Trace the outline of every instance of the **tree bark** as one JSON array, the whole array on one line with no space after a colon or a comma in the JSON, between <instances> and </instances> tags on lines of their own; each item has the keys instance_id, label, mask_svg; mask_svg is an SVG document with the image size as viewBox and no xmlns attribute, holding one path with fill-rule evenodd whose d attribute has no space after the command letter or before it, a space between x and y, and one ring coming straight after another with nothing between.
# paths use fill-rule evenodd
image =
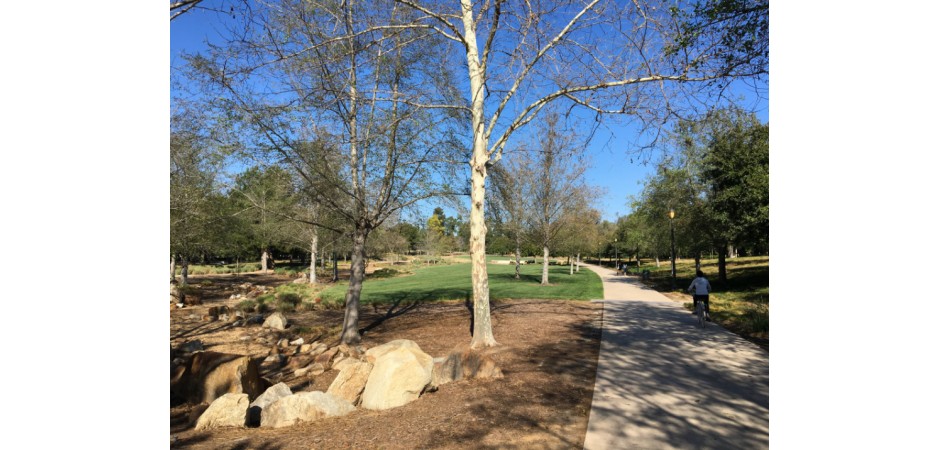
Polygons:
<instances>
[{"instance_id":1,"label":"tree bark","mask_svg":"<svg viewBox=\"0 0 940 450\"><path fill-rule=\"evenodd\" d=\"M547 245L543 245L543 261L542 276L541 285L545 286L549 284L548 270L549 260L549 249Z\"/></svg>"},{"instance_id":2,"label":"tree bark","mask_svg":"<svg viewBox=\"0 0 940 450\"><path fill-rule=\"evenodd\" d=\"M349 286L346 296L345 314L343 324L343 328L341 336L341 343L348 344L357 344L362 340L358 330L359 309L360 297L365 269L365 244L368 233L368 230L357 229L354 233Z\"/></svg>"},{"instance_id":3,"label":"tree bark","mask_svg":"<svg viewBox=\"0 0 940 450\"><path fill-rule=\"evenodd\" d=\"M338 261L334 251L332 254L333 276L332 281L335 282L339 280L338 275Z\"/></svg>"},{"instance_id":4,"label":"tree bark","mask_svg":"<svg viewBox=\"0 0 940 450\"><path fill-rule=\"evenodd\" d=\"M695 263L696 271L701 270L701 252L696 252L695 257Z\"/></svg>"},{"instance_id":5,"label":"tree bark","mask_svg":"<svg viewBox=\"0 0 940 450\"><path fill-rule=\"evenodd\" d=\"M184 285L188 284L188 279L189 273L188 275L189 262L187 257L183 255L181 262L181 280Z\"/></svg>"},{"instance_id":6,"label":"tree bark","mask_svg":"<svg viewBox=\"0 0 940 450\"><path fill-rule=\"evenodd\" d=\"M486 165L489 160L487 152L488 141L485 132L484 109L484 95L485 73L480 60L477 43L472 0L461 0L463 25L471 93L471 111L473 131L473 141L472 158L470 162L471 170L470 246L472 291L474 303L473 334L470 346L475 349L498 345L492 333L488 279L485 250L486 229L484 215Z\"/></svg>"},{"instance_id":7,"label":"tree bark","mask_svg":"<svg viewBox=\"0 0 940 450\"><path fill-rule=\"evenodd\" d=\"M268 267L268 263L269 255L267 249L266 249L262 251L261 260L261 269L263 273L267 273Z\"/></svg>"},{"instance_id":8,"label":"tree bark","mask_svg":"<svg viewBox=\"0 0 940 450\"><path fill-rule=\"evenodd\" d=\"M170 280L173 281L176 279L175 273L176 265L176 260L175 255L171 255L171 261L170 268L171 276Z\"/></svg>"},{"instance_id":9,"label":"tree bark","mask_svg":"<svg viewBox=\"0 0 940 450\"><path fill-rule=\"evenodd\" d=\"M515 255L515 279L519 279L521 278L520 274L521 256L520 244L518 235L516 240Z\"/></svg>"},{"instance_id":10,"label":"tree bark","mask_svg":"<svg viewBox=\"0 0 940 450\"><path fill-rule=\"evenodd\" d=\"M718 254L718 264L719 274L718 278L719 282L723 283L727 281L726 272L726 260L727 246L720 244Z\"/></svg>"},{"instance_id":11,"label":"tree bark","mask_svg":"<svg viewBox=\"0 0 940 450\"><path fill-rule=\"evenodd\" d=\"M309 282L312 286L317 284L316 271L316 262L318 251L318 236L315 231L311 240L311 254L310 271Z\"/></svg>"},{"instance_id":12,"label":"tree bark","mask_svg":"<svg viewBox=\"0 0 940 450\"><path fill-rule=\"evenodd\" d=\"M580 253L577 254L576 263L576 272L580 272L580 268L581 262L580 257Z\"/></svg>"},{"instance_id":13,"label":"tree bark","mask_svg":"<svg viewBox=\"0 0 940 450\"><path fill-rule=\"evenodd\" d=\"M573 260L569 255L569 275L573 275L574 271L574 264Z\"/></svg>"}]
</instances>

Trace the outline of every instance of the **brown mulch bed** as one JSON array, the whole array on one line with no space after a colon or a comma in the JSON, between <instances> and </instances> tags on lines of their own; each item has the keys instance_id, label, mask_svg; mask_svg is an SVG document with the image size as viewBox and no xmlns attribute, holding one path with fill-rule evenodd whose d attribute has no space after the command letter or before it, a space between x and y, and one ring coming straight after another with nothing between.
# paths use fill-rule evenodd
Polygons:
<instances>
[{"instance_id":1,"label":"brown mulch bed","mask_svg":"<svg viewBox=\"0 0 940 450\"><path fill-rule=\"evenodd\" d=\"M409 449L420 448L582 448L591 404L599 346L602 304L579 301L513 300L492 303L493 333L500 344L492 355L505 375L501 380L463 380L449 383L402 407L381 411L358 410L347 416L278 429L231 428L197 432L192 429L201 408L190 404L170 408L171 448L219 448L234 449L355 448ZM363 306L360 318L364 346L373 347L395 339L412 339L427 353L437 358L470 343L470 312L463 302ZM264 357L270 348L253 340L239 339L260 332L260 325L235 328L224 322L202 322L201 317L210 306L235 306L240 300L228 299L235 285L247 282L272 286L292 281L278 276L249 275L192 277L194 283L210 278L213 284L203 292L203 305L171 310L171 346L198 338L208 350ZM342 310L317 310L288 313L293 329L301 330L306 342L316 339L331 346L336 343L343 315ZM280 379L296 391L325 391L338 372L330 370L314 378L292 379L291 373Z\"/></svg>"}]
</instances>

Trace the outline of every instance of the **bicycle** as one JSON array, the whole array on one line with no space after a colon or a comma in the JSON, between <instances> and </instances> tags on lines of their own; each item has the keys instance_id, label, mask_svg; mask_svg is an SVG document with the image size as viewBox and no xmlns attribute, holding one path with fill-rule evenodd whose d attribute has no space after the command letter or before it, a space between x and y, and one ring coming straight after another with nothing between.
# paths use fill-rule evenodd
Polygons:
<instances>
[{"instance_id":1,"label":"bicycle","mask_svg":"<svg viewBox=\"0 0 940 450\"><path fill-rule=\"evenodd\" d=\"M694 299L693 302L696 303L696 314L700 327L704 328L706 323L706 314L705 310L704 301L694 302Z\"/></svg>"},{"instance_id":2,"label":"bicycle","mask_svg":"<svg viewBox=\"0 0 940 450\"><path fill-rule=\"evenodd\" d=\"M690 292L692 295L693 303L695 310L694 312L696 316L699 323L700 327L704 328L707 320L707 314L705 308L705 301L703 300L696 302L695 299L695 295Z\"/></svg>"}]
</instances>

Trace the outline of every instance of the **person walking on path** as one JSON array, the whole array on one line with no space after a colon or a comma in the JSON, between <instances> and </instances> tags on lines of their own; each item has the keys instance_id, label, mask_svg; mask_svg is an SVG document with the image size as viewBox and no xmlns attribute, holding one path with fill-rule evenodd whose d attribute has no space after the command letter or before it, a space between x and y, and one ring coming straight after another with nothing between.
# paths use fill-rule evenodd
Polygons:
<instances>
[{"instance_id":1,"label":"person walking on path","mask_svg":"<svg viewBox=\"0 0 940 450\"><path fill-rule=\"evenodd\" d=\"M696 313L697 302L701 301L704 302L704 306L706 318L707 321L710 321L709 299L709 295L711 288L709 281L705 278L704 273L700 270L696 270L696 277L695 277L687 290L693 295L692 315Z\"/></svg>"}]
</instances>

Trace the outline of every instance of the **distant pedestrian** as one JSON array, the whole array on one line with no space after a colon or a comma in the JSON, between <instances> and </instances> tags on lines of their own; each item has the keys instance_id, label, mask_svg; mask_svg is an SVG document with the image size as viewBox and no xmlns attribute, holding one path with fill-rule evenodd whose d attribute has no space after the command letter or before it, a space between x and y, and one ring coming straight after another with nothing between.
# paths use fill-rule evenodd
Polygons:
<instances>
[{"instance_id":1,"label":"distant pedestrian","mask_svg":"<svg viewBox=\"0 0 940 450\"><path fill-rule=\"evenodd\" d=\"M696 278L694 278L687 291L693 295L693 300L692 313L695 314L698 301L703 301L706 315L706 320L710 322L709 298L709 294L711 290L710 284L701 270L696 270Z\"/></svg>"}]
</instances>

